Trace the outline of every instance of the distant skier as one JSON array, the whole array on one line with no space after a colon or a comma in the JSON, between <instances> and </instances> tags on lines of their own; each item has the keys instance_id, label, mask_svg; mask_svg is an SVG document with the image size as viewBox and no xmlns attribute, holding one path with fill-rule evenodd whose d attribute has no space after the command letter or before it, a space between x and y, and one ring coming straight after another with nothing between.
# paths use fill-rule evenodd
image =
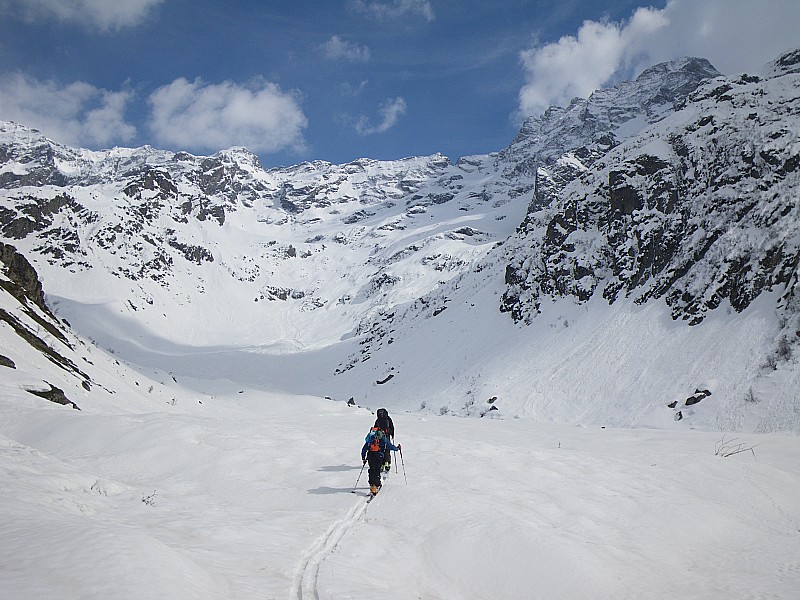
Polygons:
<instances>
[{"instance_id":1,"label":"distant skier","mask_svg":"<svg viewBox=\"0 0 800 600\"><path fill-rule=\"evenodd\" d=\"M374 427L376 427L383 431L385 435L389 437L390 441L393 442L395 435L394 424L386 408L380 408L377 412L377 418ZM390 471L391 463L391 452L386 452L383 465L383 470L387 472Z\"/></svg>"},{"instance_id":2,"label":"distant skier","mask_svg":"<svg viewBox=\"0 0 800 600\"><path fill-rule=\"evenodd\" d=\"M381 469L384 462L384 456L390 451L400 451L402 447L393 445L388 436L379 427L372 427L369 433L366 437L361 452L362 463L369 463L368 478L372 495L376 495L381 485Z\"/></svg>"}]
</instances>

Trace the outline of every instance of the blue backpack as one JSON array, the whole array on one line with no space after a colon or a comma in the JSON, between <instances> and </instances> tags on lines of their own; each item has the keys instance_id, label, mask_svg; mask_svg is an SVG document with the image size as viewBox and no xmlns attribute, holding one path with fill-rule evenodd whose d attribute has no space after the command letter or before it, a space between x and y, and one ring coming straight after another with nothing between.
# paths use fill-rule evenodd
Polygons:
<instances>
[{"instance_id":1,"label":"blue backpack","mask_svg":"<svg viewBox=\"0 0 800 600\"><path fill-rule=\"evenodd\" d=\"M378 452L382 450L382 445L381 441L384 436L384 432L380 429L376 427L372 427L369 433L365 438L365 442L369 444L369 450L374 452Z\"/></svg>"}]
</instances>

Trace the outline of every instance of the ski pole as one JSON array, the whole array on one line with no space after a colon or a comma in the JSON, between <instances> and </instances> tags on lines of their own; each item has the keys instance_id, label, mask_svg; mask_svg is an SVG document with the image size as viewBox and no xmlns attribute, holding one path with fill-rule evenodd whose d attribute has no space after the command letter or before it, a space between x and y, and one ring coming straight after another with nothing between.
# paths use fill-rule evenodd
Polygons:
<instances>
[{"instance_id":1,"label":"ski pole","mask_svg":"<svg viewBox=\"0 0 800 600\"><path fill-rule=\"evenodd\" d=\"M362 467L354 487L351 491L351 493L355 493L357 486L361 476L363 473L364 468L366 464L366 460L362 462Z\"/></svg>"},{"instance_id":2,"label":"ski pole","mask_svg":"<svg viewBox=\"0 0 800 600\"><path fill-rule=\"evenodd\" d=\"M397 474L399 471L399 469L397 461L397 452L394 452L394 461L396 472Z\"/></svg>"},{"instance_id":3,"label":"ski pole","mask_svg":"<svg viewBox=\"0 0 800 600\"><path fill-rule=\"evenodd\" d=\"M399 450L400 448L400 453L401 461L403 468L404 478L407 486L407 484L408 484L405 470L403 457L402 448L400 445Z\"/></svg>"}]
</instances>

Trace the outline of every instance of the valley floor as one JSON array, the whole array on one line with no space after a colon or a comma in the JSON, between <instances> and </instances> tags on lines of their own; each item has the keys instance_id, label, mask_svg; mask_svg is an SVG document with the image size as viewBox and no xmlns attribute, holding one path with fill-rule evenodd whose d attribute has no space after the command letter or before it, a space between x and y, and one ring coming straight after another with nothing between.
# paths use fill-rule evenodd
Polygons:
<instances>
[{"instance_id":1,"label":"valley floor","mask_svg":"<svg viewBox=\"0 0 800 600\"><path fill-rule=\"evenodd\" d=\"M375 418L368 410L310 397L281 397L247 392L209 396L136 412L74 411L4 388L0 404L0 596L19 600L56 598L285 599L434 599L795 598L800 582L800 442L796 435L742 435L735 443L751 449L728 457L715 455L723 434L572 427L516 419L498 420L393 414L404 457L375 501L365 505L366 471L355 495L351 492L360 472L360 442Z\"/></svg>"}]
</instances>

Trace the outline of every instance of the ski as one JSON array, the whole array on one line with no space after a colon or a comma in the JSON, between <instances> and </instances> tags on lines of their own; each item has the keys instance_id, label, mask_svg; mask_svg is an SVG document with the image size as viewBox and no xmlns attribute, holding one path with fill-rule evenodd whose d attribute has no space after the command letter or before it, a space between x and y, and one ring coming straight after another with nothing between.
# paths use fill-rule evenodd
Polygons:
<instances>
[{"instance_id":1,"label":"ski","mask_svg":"<svg viewBox=\"0 0 800 600\"><path fill-rule=\"evenodd\" d=\"M373 494L370 492L368 497L366 501L367 504L371 502L380 492L382 488L380 486L375 494Z\"/></svg>"}]
</instances>

